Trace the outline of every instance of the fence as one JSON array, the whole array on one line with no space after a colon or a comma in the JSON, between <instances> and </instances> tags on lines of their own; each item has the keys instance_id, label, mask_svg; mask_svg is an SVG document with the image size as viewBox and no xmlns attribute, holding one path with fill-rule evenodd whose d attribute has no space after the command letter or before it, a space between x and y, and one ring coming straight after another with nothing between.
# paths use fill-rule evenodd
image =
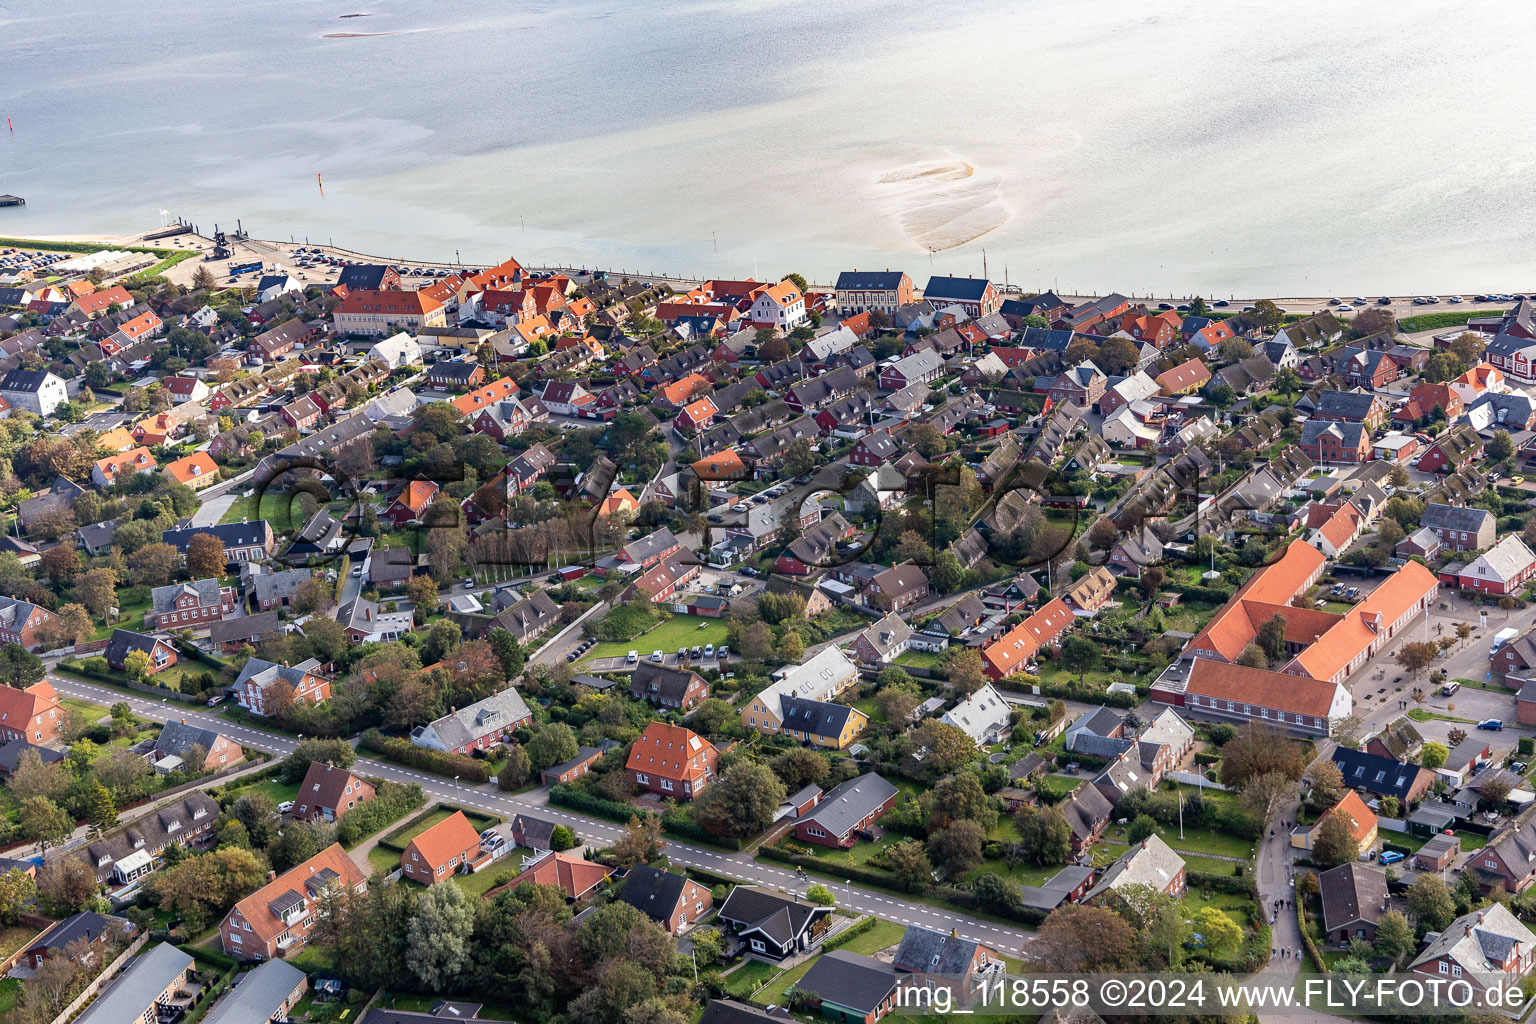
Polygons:
<instances>
[{"instance_id":1,"label":"fence","mask_svg":"<svg viewBox=\"0 0 1536 1024\"><path fill-rule=\"evenodd\" d=\"M139 934L119 956L109 965L54 1019L50 1024L64 1024L68 1021L107 984L114 978L128 960L138 953L147 942L149 938L147 930L141 930Z\"/></svg>"},{"instance_id":2,"label":"fence","mask_svg":"<svg viewBox=\"0 0 1536 1024\"><path fill-rule=\"evenodd\" d=\"M1181 771L1172 771L1167 774L1167 778L1178 782L1203 788L1208 788L1220 791L1226 791L1227 787L1222 784L1212 781L1199 774Z\"/></svg>"},{"instance_id":3,"label":"fence","mask_svg":"<svg viewBox=\"0 0 1536 1024\"><path fill-rule=\"evenodd\" d=\"M18 924L40 929L38 934L25 943L8 957L0 961L0 976L4 976L21 958L25 953L55 922L51 919L30 913L22 912L17 916Z\"/></svg>"},{"instance_id":4,"label":"fence","mask_svg":"<svg viewBox=\"0 0 1536 1024\"><path fill-rule=\"evenodd\" d=\"M1399 833L1407 833L1410 831L1409 824L1401 820L1378 816L1377 822L1380 828Z\"/></svg>"},{"instance_id":5,"label":"fence","mask_svg":"<svg viewBox=\"0 0 1536 1024\"><path fill-rule=\"evenodd\" d=\"M205 704L203 700L194 695L160 686L117 677L86 669L78 663L67 665L60 663L55 669L59 674L84 681L98 683L115 688L129 690L158 697L173 699L186 704Z\"/></svg>"}]
</instances>

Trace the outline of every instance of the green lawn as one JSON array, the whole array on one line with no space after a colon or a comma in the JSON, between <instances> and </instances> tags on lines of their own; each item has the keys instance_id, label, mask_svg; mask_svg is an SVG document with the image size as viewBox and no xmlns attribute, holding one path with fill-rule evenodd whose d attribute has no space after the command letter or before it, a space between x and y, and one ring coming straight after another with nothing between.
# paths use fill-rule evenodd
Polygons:
<instances>
[{"instance_id":1,"label":"green lawn","mask_svg":"<svg viewBox=\"0 0 1536 1024\"><path fill-rule=\"evenodd\" d=\"M383 874L389 874L400 867L400 853L384 846L376 846L368 852L368 861L371 869L376 870Z\"/></svg>"},{"instance_id":2,"label":"green lawn","mask_svg":"<svg viewBox=\"0 0 1536 1024\"><path fill-rule=\"evenodd\" d=\"M76 698L61 698L60 706L81 716L87 721L94 723L109 714L108 708L96 703Z\"/></svg>"},{"instance_id":3,"label":"green lawn","mask_svg":"<svg viewBox=\"0 0 1536 1024\"><path fill-rule=\"evenodd\" d=\"M1407 712L1409 718L1418 722L1424 722L1436 719L1466 724L1476 724L1476 720L1450 715L1427 711L1421 708L1414 707Z\"/></svg>"},{"instance_id":4,"label":"green lawn","mask_svg":"<svg viewBox=\"0 0 1536 1024\"><path fill-rule=\"evenodd\" d=\"M284 784L272 778L259 783L239 789L232 795L236 797L248 795L260 794L269 797L276 804L295 800L299 789L299 784Z\"/></svg>"},{"instance_id":5,"label":"green lawn","mask_svg":"<svg viewBox=\"0 0 1536 1024\"><path fill-rule=\"evenodd\" d=\"M143 600L121 603L115 623L99 625L89 639L108 639L115 629L120 627L132 630L139 630L143 628L145 614L150 610L151 603L147 596Z\"/></svg>"},{"instance_id":6,"label":"green lawn","mask_svg":"<svg viewBox=\"0 0 1536 1024\"><path fill-rule=\"evenodd\" d=\"M728 628L724 620L688 615L675 615L670 619L656 626L644 634L630 641L600 642L591 648L577 667L594 658L624 657L629 650L638 650L642 658L648 658L652 651L659 649L666 654L674 654L679 647L705 646L712 643L718 646L727 641Z\"/></svg>"},{"instance_id":7,"label":"green lawn","mask_svg":"<svg viewBox=\"0 0 1536 1024\"><path fill-rule=\"evenodd\" d=\"M0 1018L8 1019L9 1013L13 1011L20 996L22 983L20 979L10 978L0 978Z\"/></svg>"},{"instance_id":8,"label":"green lawn","mask_svg":"<svg viewBox=\"0 0 1536 1024\"><path fill-rule=\"evenodd\" d=\"M1171 828L1159 825L1157 831L1160 837L1176 851L1236 857L1246 859L1253 855L1253 842L1216 831L1185 826L1182 839L1177 825ZM1106 838L1124 843L1127 828L1113 825L1105 834Z\"/></svg>"},{"instance_id":9,"label":"green lawn","mask_svg":"<svg viewBox=\"0 0 1536 1024\"><path fill-rule=\"evenodd\" d=\"M765 1005L784 1005L786 992L806 973L819 957L812 957L785 972L759 992L753 1001Z\"/></svg>"},{"instance_id":10,"label":"green lawn","mask_svg":"<svg viewBox=\"0 0 1536 1024\"><path fill-rule=\"evenodd\" d=\"M725 976L726 987L730 994L744 998L750 997L754 991L771 977L778 968L765 962L756 960L748 960Z\"/></svg>"},{"instance_id":11,"label":"green lawn","mask_svg":"<svg viewBox=\"0 0 1536 1024\"><path fill-rule=\"evenodd\" d=\"M1469 852L1481 849L1487 845L1489 837L1465 831L1458 830L1456 834L1461 840L1462 849Z\"/></svg>"},{"instance_id":12,"label":"green lawn","mask_svg":"<svg viewBox=\"0 0 1536 1024\"><path fill-rule=\"evenodd\" d=\"M453 877L453 881L472 895L481 897L501 881L506 881L502 876L517 873L516 865L521 864L521 857L515 851L502 861L494 863L477 873L468 875L458 874Z\"/></svg>"},{"instance_id":13,"label":"green lawn","mask_svg":"<svg viewBox=\"0 0 1536 1024\"><path fill-rule=\"evenodd\" d=\"M897 657L895 664L900 665L908 665L926 668L933 668L938 662L941 656L938 652L926 651L907 650Z\"/></svg>"},{"instance_id":14,"label":"green lawn","mask_svg":"<svg viewBox=\"0 0 1536 1024\"><path fill-rule=\"evenodd\" d=\"M854 953L869 955L900 943L905 931L905 927L897 923L886 921L877 921L874 927L839 947Z\"/></svg>"},{"instance_id":15,"label":"green lawn","mask_svg":"<svg viewBox=\"0 0 1536 1024\"><path fill-rule=\"evenodd\" d=\"M8 957L23 947L40 933L41 929L18 924L16 925L0 926L0 959Z\"/></svg>"}]
</instances>

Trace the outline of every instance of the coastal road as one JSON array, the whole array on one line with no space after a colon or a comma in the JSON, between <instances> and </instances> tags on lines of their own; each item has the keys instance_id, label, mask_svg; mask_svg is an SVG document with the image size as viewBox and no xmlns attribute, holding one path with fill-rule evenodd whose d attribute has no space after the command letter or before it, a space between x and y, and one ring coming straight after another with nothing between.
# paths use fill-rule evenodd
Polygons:
<instances>
[{"instance_id":1,"label":"coastal road","mask_svg":"<svg viewBox=\"0 0 1536 1024\"><path fill-rule=\"evenodd\" d=\"M526 812L569 825L594 846L610 845L624 833L621 826L548 805L547 791L542 788L511 796L490 785L467 785L360 756L354 769L361 773L398 782L419 784L430 800L447 801L504 817ZM811 876L810 882L822 881L835 895L840 906L904 925L918 924L981 941L1013 956L1033 939L1031 932L966 916L946 908L905 900L889 894ZM127 702L136 714L157 721L180 720L219 731L256 750L284 757L296 747L295 739L253 728L188 706L123 693L111 688L49 674L48 680L60 694L104 704ZM703 869L753 885L800 893L806 886L789 868L756 862L749 851L733 853L715 851L667 839L666 853L672 862Z\"/></svg>"}]
</instances>

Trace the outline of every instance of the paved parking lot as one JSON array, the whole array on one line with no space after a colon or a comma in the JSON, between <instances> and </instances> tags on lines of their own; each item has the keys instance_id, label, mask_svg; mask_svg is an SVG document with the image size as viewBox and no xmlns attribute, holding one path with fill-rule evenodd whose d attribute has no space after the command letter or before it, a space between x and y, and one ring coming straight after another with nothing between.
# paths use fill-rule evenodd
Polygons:
<instances>
[{"instance_id":1,"label":"paved parking lot","mask_svg":"<svg viewBox=\"0 0 1536 1024\"><path fill-rule=\"evenodd\" d=\"M625 657L591 659L582 665L582 671L591 674L635 671L637 665L629 663ZM715 658L707 659L703 658L683 660L675 652L664 654L661 664L669 668L686 667L700 672L710 668L721 668L721 662ZM648 652L642 652L641 664L654 664ZM732 654L727 660L732 663L740 662L740 655Z\"/></svg>"}]
</instances>

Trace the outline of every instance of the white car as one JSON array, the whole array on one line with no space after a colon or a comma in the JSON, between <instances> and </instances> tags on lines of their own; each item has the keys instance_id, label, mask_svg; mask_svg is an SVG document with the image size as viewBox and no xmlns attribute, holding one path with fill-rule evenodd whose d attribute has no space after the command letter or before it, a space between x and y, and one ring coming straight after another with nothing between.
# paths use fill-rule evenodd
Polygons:
<instances>
[{"instance_id":1,"label":"white car","mask_svg":"<svg viewBox=\"0 0 1536 1024\"><path fill-rule=\"evenodd\" d=\"M280 814L286 814L293 810L294 805L294 801L283 801L277 805L277 809Z\"/></svg>"},{"instance_id":2,"label":"white car","mask_svg":"<svg viewBox=\"0 0 1536 1024\"><path fill-rule=\"evenodd\" d=\"M712 658L715 654L715 647L713 644L709 644L704 647L703 656L706 658Z\"/></svg>"},{"instance_id":3,"label":"white car","mask_svg":"<svg viewBox=\"0 0 1536 1024\"><path fill-rule=\"evenodd\" d=\"M664 655L662 650L658 649L652 652L650 659L651 662L660 663L664 661Z\"/></svg>"},{"instance_id":4,"label":"white car","mask_svg":"<svg viewBox=\"0 0 1536 1024\"><path fill-rule=\"evenodd\" d=\"M629 664L634 664L638 662L639 658L639 654L637 650L631 650L627 653L626 662Z\"/></svg>"}]
</instances>

